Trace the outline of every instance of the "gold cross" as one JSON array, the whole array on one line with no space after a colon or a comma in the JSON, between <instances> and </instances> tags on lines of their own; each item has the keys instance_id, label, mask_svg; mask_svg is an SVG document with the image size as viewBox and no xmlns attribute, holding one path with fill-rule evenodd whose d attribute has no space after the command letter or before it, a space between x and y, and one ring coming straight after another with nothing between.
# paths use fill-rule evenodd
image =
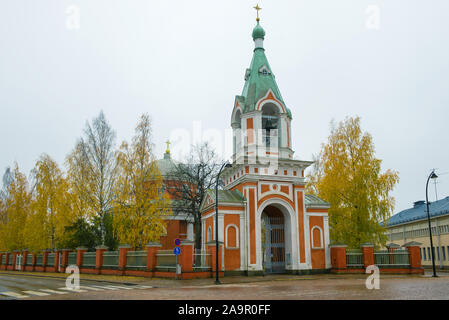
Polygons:
<instances>
[{"instance_id":1,"label":"gold cross","mask_svg":"<svg viewBox=\"0 0 449 320\"><path fill-rule=\"evenodd\" d=\"M169 146L171 144L169 140L168 140L165 142L167 145L166 153L170 153Z\"/></svg>"},{"instance_id":2,"label":"gold cross","mask_svg":"<svg viewBox=\"0 0 449 320\"><path fill-rule=\"evenodd\" d=\"M259 10L263 9L262 8L258 6L258 4L254 7L253 7L257 12L257 16L256 20L257 22L260 21L259 14Z\"/></svg>"}]
</instances>

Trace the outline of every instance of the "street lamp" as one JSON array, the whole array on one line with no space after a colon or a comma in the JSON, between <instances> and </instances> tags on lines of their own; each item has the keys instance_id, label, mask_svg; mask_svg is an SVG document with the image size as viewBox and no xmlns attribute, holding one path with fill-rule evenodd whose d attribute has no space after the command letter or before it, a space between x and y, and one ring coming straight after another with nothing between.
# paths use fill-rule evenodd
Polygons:
<instances>
[{"instance_id":1,"label":"street lamp","mask_svg":"<svg viewBox=\"0 0 449 320\"><path fill-rule=\"evenodd\" d=\"M429 180L438 178L438 176L436 175L434 170L433 169L427 180L426 187L426 202L427 212L427 216L429 231L431 250L432 261L433 273L433 277L437 277L436 273L435 264L435 259L434 255L435 255L434 251L432 235L431 225L429 209L428 194L428 188Z\"/></svg>"},{"instance_id":2,"label":"street lamp","mask_svg":"<svg viewBox=\"0 0 449 320\"><path fill-rule=\"evenodd\" d=\"M215 224L216 228L215 232L216 248L216 279L215 284L220 284L219 277L219 269L218 271L219 260L218 253L219 253L218 232L218 189L219 177L222 171L225 167L228 168L232 167L232 166L229 162L225 162L221 167L217 175L216 182L215 190L216 196L215 206L216 212L216 222Z\"/></svg>"}]
</instances>

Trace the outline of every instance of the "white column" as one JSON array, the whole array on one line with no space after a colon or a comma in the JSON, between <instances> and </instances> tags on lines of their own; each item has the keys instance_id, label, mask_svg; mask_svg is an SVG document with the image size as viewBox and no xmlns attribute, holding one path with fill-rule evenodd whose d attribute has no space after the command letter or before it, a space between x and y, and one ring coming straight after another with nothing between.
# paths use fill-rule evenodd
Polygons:
<instances>
[{"instance_id":1,"label":"white column","mask_svg":"<svg viewBox=\"0 0 449 320\"><path fill-rule=\"evenodd\" d=\"M193 241L194 239L193 223L188 223L187 226L187 240Z\"/></svg>"},{"instance_id":2,"label":"white column","mask_svg":"<svg viewBox=\"0 0 449 320\"><path fill-rule=\"evenodd\" d=\"M331 262L330 251L329 244L330 246L329 230L329 226L328 217L326 216L327 217L323 217L324 239L325 253L325 264L326 268L331 268Z\"/></svg>"},{"instance_id":3,"label":"white column","mask_svg":"<svg viewBox=\"0 0 449 320\"><path fill-rule=\"evenodd\" d=\"M218 217L218 228L219 226L218 235L218 241L224 242L224 214L219 214Z\"/></svg>"},{"instance_id":4,"label":"white column","mask_svg":"<svg viewBox=\"0 0 449 320\"><path fill-rule=\"evenodd\" d=\"M245 237L246 232L245 223L245 219L244 215L246 211L246 207L245 205L245 210L240 217L240 221L239 234L240 239L239 243L240 249L240 270L245 270L245 258L246 260L245 251L246 246Z\"/></svg>"}]
</instances>

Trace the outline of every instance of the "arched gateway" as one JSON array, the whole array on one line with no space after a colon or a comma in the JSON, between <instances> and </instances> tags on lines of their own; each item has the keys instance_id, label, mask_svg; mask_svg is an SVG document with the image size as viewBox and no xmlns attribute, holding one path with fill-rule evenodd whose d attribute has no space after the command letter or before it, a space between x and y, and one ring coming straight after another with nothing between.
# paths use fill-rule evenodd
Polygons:
<instances>
[{"instance_id":1,"label":"arched gateway","mask_svg":"<svg viewBox=\"0 0 449 320\"><path fill-rule=\"evenodd\" d=\"M254 52L250 67L245 71L245 84L241 95L236 96L231 118L234 137L233 142L233 158L232 167L224 170L221 176L225 183L225 190L220 190L218 196L218 237L215 233L215 191L210 189L201 206L202 216L202 231L203 247L218 240L221 248L222 268L225 272L264 273L297 273L303 270L322 270L330 268L328 213L329 204L314 196L305 194L304 170L313 163L309 161L293 160L291 125L292 115L290 110L286 107L265 54L263 43L265 32L258 22L252 33L255 44Z\"/></svg>"},{"instance_id":2,"label":"arched gateway","mask_svg":"<svg viewBox=\"0 0 449 320\"><path fill-rule=\"evenodd\" d=\"M279 209L274 206L268 206L263 212L261 216L261 235L262 259L263 269L265 273L281 273L285 272L285 268L286 260L291 260L286 257L290 257L291 253L287 253L285 249L285 232L284 215Z\"/></svg>"}]
</instances>

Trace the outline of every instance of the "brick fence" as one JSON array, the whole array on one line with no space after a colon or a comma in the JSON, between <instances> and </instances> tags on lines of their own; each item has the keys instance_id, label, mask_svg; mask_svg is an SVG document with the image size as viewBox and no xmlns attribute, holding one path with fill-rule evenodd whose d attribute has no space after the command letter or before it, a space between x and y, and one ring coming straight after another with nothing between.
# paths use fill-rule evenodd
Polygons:
<instances>
[{"instance_id":1,"label":"brick fence","mask_svg":"<svg viewBox=\"0 0 449 320\"><path fill-rule=\"evenodd\" d=\"M132 251L131 247L126 245L120 246L118 251L108 251L107 247L101 246L97 247L95 252L88 252L87 248L79 248L75 250L65 249L50 251L46 250L38 254L31 254L26 250L17 250L13 252L0 252L0 270L32 271L37 272L58 272L65 273L67 266L76 265L79 269L80 273L91 274L124 275L167 278L189 279L214 277L216 269L215 259L215 244L208 243L207 250L198 255L202 265L195 264L193 242L185 240L181 244L181 252L177 258L166 250L161 250L162 245L157 243L149 243L142 251ZM168 265L157 265L163 257L171 259ZM221 277L224 275L221 264L221 259L219 259L218 269ZM218 254L220 258L224 245L220 242ZM176 260L180 267L180 273L176 273Z\"/></svg>"},{"instance_id":2,"label":"brick fence","mask_svg":"<svg viewBox=\"0 0 449 320\"><path fill-rule=\"evenodd\" d=\"M380 273L401 274L424 274L424 270L421 265L420 248L419 243L413 242L404 245L402 249L396 245L387 246L387 250L374 251L374 246L371 244L363 244L360 249L347 250L347 246L343 244L330 245L331 253L332 273L365 273L366 268L371 265L375 265L379 267Z\"/></svg>"}]
</instances>

